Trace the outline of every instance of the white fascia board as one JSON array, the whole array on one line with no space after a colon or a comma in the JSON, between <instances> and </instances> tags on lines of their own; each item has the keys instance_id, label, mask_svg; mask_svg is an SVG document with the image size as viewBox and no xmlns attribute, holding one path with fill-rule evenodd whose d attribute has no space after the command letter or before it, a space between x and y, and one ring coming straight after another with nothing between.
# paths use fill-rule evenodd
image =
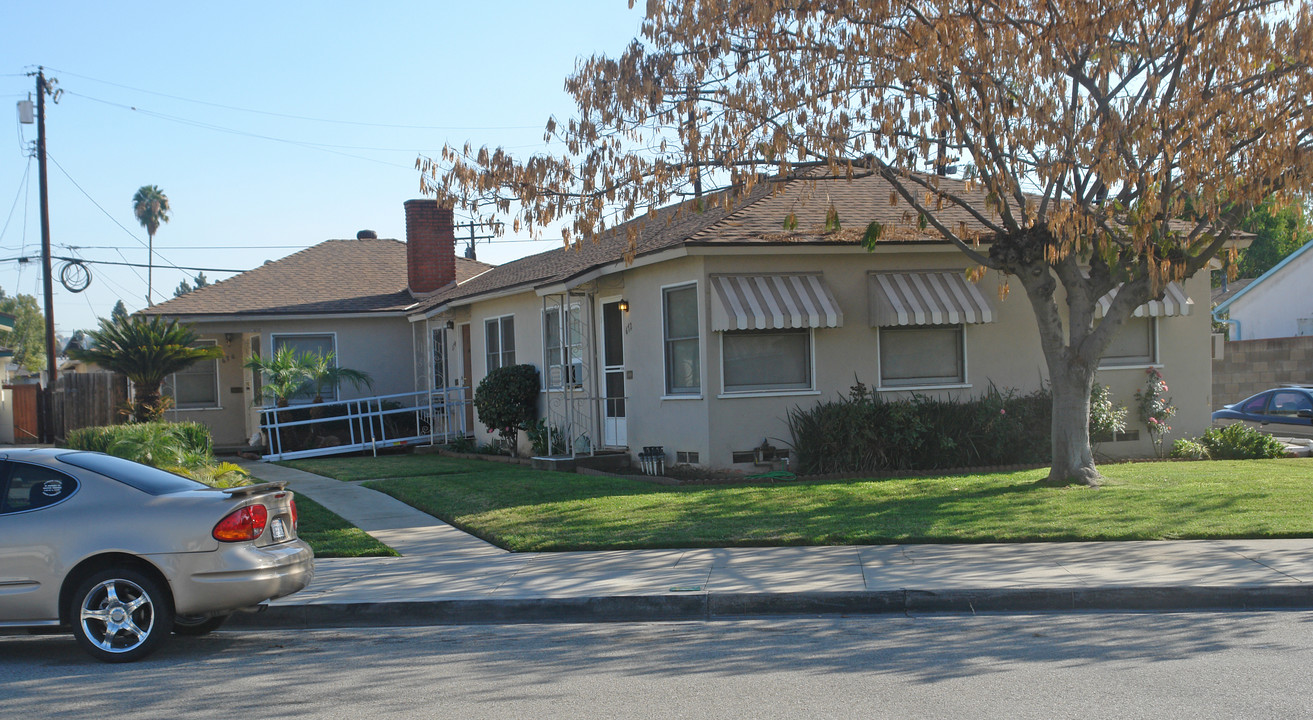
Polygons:
<instances>
[{"instance_id":1,"label":"white fascia board","mask_svg":"<svg viewBox=\"0 0 1313 720\"><path fill-rule=\"evenodd\" d=\"M626 270L639 268L688 256L690 254L688 246L682 245L642 256L637 257L633 263L627 265L623 259L606 264L572 277L565 281L537 287L535 291L538 296L543 296L560 294L585 283L593 281L601 277Z\"/></svg>"},{"instance_id":2,"label":"white fascia board","mask_svg":"<svg viewBox=\"0 0 1313 720\"><path fill-rule=\"evenodd\" d=\"M408 313L402 311L390 311L386 312L339 313L329 314L252 314L230 315L196 315L160 313L158 316L190 323L234 323L314 320L340 320L344 319L359 320L378 318L406 318Z\"/></svg>"}]
</instances>

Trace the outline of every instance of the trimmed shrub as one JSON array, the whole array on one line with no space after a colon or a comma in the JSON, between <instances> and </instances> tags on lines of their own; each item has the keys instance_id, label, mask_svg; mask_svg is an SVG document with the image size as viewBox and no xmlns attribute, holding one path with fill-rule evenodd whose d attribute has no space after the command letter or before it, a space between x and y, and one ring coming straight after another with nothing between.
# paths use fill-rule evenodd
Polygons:
<instances>
[{"instance_id":1,"label":"trimmed shrub","mask_svg":"<svg viewBox=\"0 0 1313 720\"><path fill-rule=\"evenodd\" d=\"M475 391L474 402L480 421L487 427L489 432L496 432L513 447L518 430L528 430L533 426L537 417L537 402L540 389L538 370L533 365L521 364L497 368L487 374L480 382Z\"/></svg>"},{"instance_id":2,"label":"trimmed shrub","mask_svg":"<svg viewBox=\"0 0 1313 720\"><path fill-rule=\"evenodd\" d=\"M154 422L81 428L68 433L65 444L69 449L86 450L114 454L111 450L117 444L134 441L141 442L149 436L167 436L180 454L187 453L209 457L213 454L212 437L207 426L193 421L174 423L158 421Z\"/></svg>"},{"instance_id":3,"label":"trimmed shrub","mask_svg":"<svg viewBox=\"0 0 1313 720\"><path fill-rule=\"evenodd\" d=\"M1286 452L1284 444L1269 435L1239 423L1235 423L1222 428L1209 428L1198 441L1207 449L1209 458L1220 460L1227 459L1255 459L1284 457Z\"/></svg>"},{"instance_id":4,"label":"trimmed shrub","mask_svg":"<svg viewBox=\"0 0 1313 720\"><path fill-rule=\"evenodd\" d=\"M884 400L860 382L851 389L848 398L822 402L809 409L795 408L788 417L793 449L798 459L798 472L806 474L892 470L923 470L973 466L1047 463L1050 458L1051 395L1043 390L1023 395L991 387L980 397L965 401L947 401L918 396L905 400Z\"/></svg>"}]
</instances>

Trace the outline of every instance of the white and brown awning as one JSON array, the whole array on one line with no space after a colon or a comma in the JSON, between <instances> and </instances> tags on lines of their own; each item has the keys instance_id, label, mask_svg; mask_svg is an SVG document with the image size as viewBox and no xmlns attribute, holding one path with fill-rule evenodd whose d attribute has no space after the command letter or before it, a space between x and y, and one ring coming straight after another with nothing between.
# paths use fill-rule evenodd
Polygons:
<instances>
[{"instance_id":1,"label":"white and brown awning","mask_svg":"<svg viewBox=\"0 0 1313 720\"><path fill-rule=\"evenodd\" d=\"M843 315L833 295L820 274L770 274L766 275L712 275L710 281L714 300L711 304L713 331L833 327L841 327Z\"/></svg>"},{"instance_id":2,"label":"white and brown awning","mask_svg":"<svg viewBox=\"0 0 1313 720\"><path fill-rule=\"evenodd\" d=\"M875 327L993 323L996 318L992 307L984 294L959 271L927 271L923 272L873 272L869 274L869 297L871 325Z\"/></svg>"},{"instance_id":3,"label":"white and brown awning","mask_svg":"<svg viewBox=\"0 0 1313 720\"><path fill-rule=\"evenodd\" d=\"M1133 317L1162 317L1189 316L1193 302L1179 283L1172 281L1166 286L1163 300L1152 300L1136 308L1133 313ZM1121 287L1112 290L1097 301L1095 309L1095 317L1100 318L1104 316Z\"/></svg>"}]
</instances>

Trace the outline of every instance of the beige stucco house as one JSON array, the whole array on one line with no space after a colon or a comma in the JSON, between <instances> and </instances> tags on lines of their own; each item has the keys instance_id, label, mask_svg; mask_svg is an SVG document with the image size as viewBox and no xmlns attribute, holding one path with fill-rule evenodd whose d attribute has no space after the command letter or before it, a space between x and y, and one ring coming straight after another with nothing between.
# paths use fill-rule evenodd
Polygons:
<instances>
[{"instance_id":1,"label":"beige stucco house","mask_svg":"<svg viewBox=\"0 0 1313 720\"><path fill-rule=\"evenodd\" d=\"M858 380L890 398L917 393L961 399L983 393L991 385L1029 392L1047 380L1032 310L1021 288L1009 294L1002 276L989 272L976 284L966 280L967 258L931 233L915 230L882 179L851 181L794 181L760 188L728 209L669 208L633 222L638 238L631 256L628 227L619 227L579 249L554 250L502 265L425 299L410 315L416 338L433 338L423 365L478 382L491 368L510 363L534 363L543 376L541 415L569 435L574 450L664 448L666 461L746 469L763 440L782 448L788 441L788 409L843 395ZM1192 297L1208 298L1208 278L1201 274L1139 309L1106 356L1097 379L1128 407L1151 366L1166 376L1177 411L1172 437L1200 434L1210 423L1209 315L1193 309ZM1109 455L1148 455L1153 448L1133 414L1128 434L1099 448ZM859 239L872 219L887 226L873 253L863 248ZM831 205L844 225L837 231L824 229ZM494 437L478 424L473 430L482 442ZM965 213L949 223L974 221Z\"/></svg>"},{"instance_id":2,"label":"beige stucco house","mask_svg":"<svg viewBox=\"0 0 1313 720\"><path fill-rule=\"evenodd\" d=\"M258 380L241 368L245 356L285 345L334 349L341 364L371 373L373 390L343 389L343 396L413 392L465 397L492 368L522 362L538 367L542 383L540 414L579 453L613 449L636 455L647 446L663 447L667 462L750 469L754 450L764 443L787 447L787 411L845 394L859 380L889 398L918 393L960 399L982 394L992 385L1024 392L1040 387L1047 377L1032 310L1021 289L1009 294L1003 278L991 272L972 284L967 259L945 241L914 228L882 179L796 181L762 186L730 205L706 199L700 213L691 203L654 212L576 249L557 249L493 267L456 257L449 212L428 199L406 202L408 243L367 238L328 242L144 311L182 318L228 352L222 360L176 382L177 416L210 424L220 445L241 443L258 429ZM1149 367L1161 369L1178 410L1172 436L1198 435L1210 424L1209 314L1194 310L1191 297L1208 298L1208 278L1201 274L1139 309L1108 353L1097 379L1129 406ZM1147 455L1151 442L1133 417L1128 434L1099 448L1110 455ZM863 249L860 238L871 220L887 227L874 252ZM482 443L495 437L470 415L464 425ZM838 214L842 229L825 228L831 206ZM965 212L952 223L975 221Z\"/></svg>"}]
</instances>

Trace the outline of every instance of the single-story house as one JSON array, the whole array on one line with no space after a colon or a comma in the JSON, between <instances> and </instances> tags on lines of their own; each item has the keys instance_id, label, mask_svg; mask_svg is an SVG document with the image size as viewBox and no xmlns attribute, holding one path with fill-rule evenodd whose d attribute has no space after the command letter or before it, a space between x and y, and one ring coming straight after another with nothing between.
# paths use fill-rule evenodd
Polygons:
<instances>
[{"instance_id":1,"label":"single-story house","mask_svg":"<svg viewBox=\"0 0 1313 720\"><path fill-rule=\"evenodd\" d=\"M210 427L217 447L240 447L260 430L261 378L242 366L253 353L266 357L283 347L334 353L339 366L368 372L373 387L357 388L348 383L326 397L330 400L414 392L417 388L416 357L414 330L410 317L418 301L447 286L454 286L490 269L490 265L455 255L450 212L445 213L445 223L434 222L435 213L407 213L408 242L379 238L371 231L361 231L355 239L329 240L254 269L140 311L147 315L162 315L192 324L204 344L218 345L226 351L223 359L199 362L165 384L175 401L172 419L200 421ZM425 210L435 203L416 201Z\"/></svg>"},{"instance_id":2,"label":"single-story house","mask_svg":"<svg viewBox=\"0 0 1313 720\"><path fill-rule=\"evenodd\" d=\"M1255 340L1313 335L1313 287L1307 280L1313 273L1313 241L1302 246L1258 278L1233 284L1226 294L1218 296L1212 315L1231 325L1230 341Z\"/></svg>"},{"instance_id":3,"label":"single-story house","mask_svg":"<svg viewBox=\"0 0 1313 720\"><path fill-rule=\"evenodd\" d=\"M732 204L709 202L666 208L611 230L579 248L554 250L507 263L424 299L410 317L437 341L423 364L476 382L492 368L511 363L532 363L542 371L541 416L568 435L574 450L664 448L668 462L747 469L762 443L785 448L790 439L786 419L789 409L843 396L859 380L886 398L921 394L962 399L981 394L992 385L1026 392L1040 387L1047 375L1033 312L1019 284L1008 294L1005 279L990 271L973 284L965 256L935 234L916 229L884 180L873 177L849 181L799 179L762 186ZM1159 368L1172 386L1174 437L1199 434L1208 427L1211 404L1208 312L1192 312L1192 297L1208 298L1209 280L1204 272L1138 309L1104 358L1097 381L1112 388L1114 398L1130 407L1150 368ZM1129 432L1099 451L1122 456L1150 455L1153 447L1132 411ZM872 252L860 244L868 223L875 220L887 228ZM477 423L474 429L481 442L494 436ZM974 225L968 213L948 220ZM841 229L826 220L836 210ZM631 252L630 231L638 238Z\"/></svg>"},{"instance_id":4,"label":"single-story house","mask_svg":"<svg viewBox=\"0 0 1313 720\"><path fill-rule=\"evenodd\" d=\"M565 435L575 453L612 449L636 456L644 447L661 446L669 463L750 469L758 446L788 447L788 410L844 395L858 381L886 397L973 397L993 386L1025 392L1041 387L1047 376L1032 309L1018 284L1010 294L1004 278L990 271L975 283L968 280L969 260L952 246L908 221L906 207L890 204L891 187L875 177L850 181L800 179L763 185L732 203L710 198L662 209L613 229L578 248L560 248L492 267L455 257L450 214L431 199L406 201L408 244L370 239L331 241L144 311L182 318L229 351L223 360L177 383L178 415L208 423L222 445L249 437L257 427L255 378L241 367L246 355L284 345L334 348L342 365L372 373L375 393L473 388L491 369L527 362L541 371L540 416ZM1192 312L1192 297L1208 298L1208 277L1201 273L1139 309L1106 355L1097 378L1128 406L1149 368L1159 368L1172 386L1174 438L1200 434L1209 424L1211 397L1208 312ZM1099 448L1112 455L1147 455L1152 446L1132 413L1130 433ZM435 285L415 283L417 272L446 261L456 266ZM862 247L861 237L871 220L887 226L873 252ZM468 429L482 443L496 434L477 421ZM402 251L427 247L429 234L442 239L433 255ZM974 224L968 212L950 221ZM826 220L836 210L842 228Z\"/></svg>"}]
</instances>

